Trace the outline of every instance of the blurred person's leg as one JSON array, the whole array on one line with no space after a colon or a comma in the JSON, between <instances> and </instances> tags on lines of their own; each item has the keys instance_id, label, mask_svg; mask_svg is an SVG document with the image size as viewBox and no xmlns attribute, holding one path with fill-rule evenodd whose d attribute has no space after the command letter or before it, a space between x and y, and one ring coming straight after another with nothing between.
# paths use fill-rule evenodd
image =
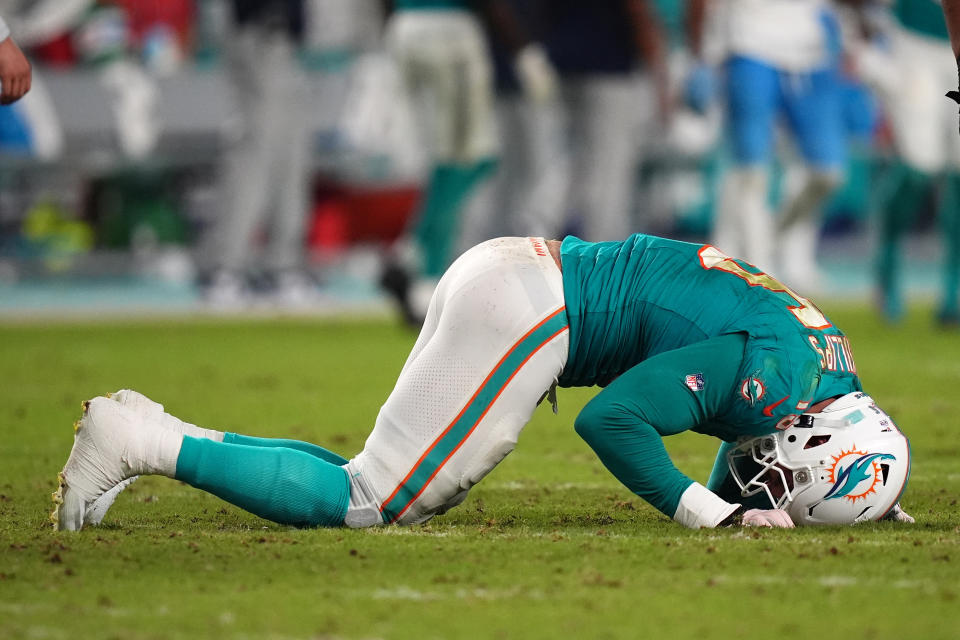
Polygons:
<instances>
[{"instance_id":1,"label":"blurred person's leg","mask_svg":"<svg viewBox=\"0 0 960 640\"><path fill-rule=\"evenodd\" d=\"M960 252L960 136L956 135L956 107L949 103L945 105L938 101L940 111L938 126L945 146L944 171L944 191L939 208L940 226L944 244L944 260L942 268L942 286L937 315L938 322L948 326L960 326ZM930 52L930 62L938 77L938 83L949 82L955 72L953 61L948 62L941 59L947 47L946 43L940 43L937 53ZM934 62L933 55L937 56Z\"/></svg>"},{"instance_id":2,"label":"blurred person's leg","mask_svg":"<svg viewBox=\"0 0 960 640\"><path fill-rule=\"evenodd\" d=\"M272 205L266 211L270 215L269 238L264 257L264 266L270 276L275 302L288 304L309 303L316 298L316 289L305 268L305 239L309 208L311 134L306 111L306 79L295 56L294 45L288 38L273 39L262 63L270 68L269 92L272 98L264 103L271 133L268 139L273 193Z\"/></svg>"},{"instance_id":3,"label":"blurred person's leg","mask_svg":"<svg viewBox=\"0 0 960 640\"><path fill-rule=\"evenodd\" d=\"M435 63L428 76L433 83L439 110L447 113L439 119L445 130L439 132L436 149L436 159L419 214L415 235L423 251L423 276L438 280L452 260L453 242L458 232L462 208L475 187L492 174L497 146L493 98L492 70L485 41L477 22L471 18L450 24L447 56L445 60L434 59Z\"/></svg>"},{"instance_id":4,"label":"blurred person's leg","mask_svg":"<svg viewBox=\"0 0 960 640\"><path fill-rule=\"evenodd\" d=\"M737 248L750 263L764 270L771 269L774 237L772 217L768 205L769 167L772 158L775 117L780 106L780 96L777 70L758 61L742 57L734 57L727 62L727 95L729 132L734 162L734 167L724 176L712 242L723 251L736 254Z\"/></svg>"},{"instance_id":5,"label":"blurred person's leg","mask_svg":"<svg viewBox=\"0 0 960 640\"><path fill-rule=\"evenodd\" d=\"M956 168L951 171L946 181L946 191L940 211L940 227L944 243L944 254L942 290L937 316L939 323L953 326L960 325L960 304L957 299L960 292L960 172Z\"/></svg>"},{"instance_id":6,"label":"blurred person's leg","mask_svg":"<svg viewBox=\"0 0 960 640\"><path fill-rule=\"evenodd\" d=\"M500 154L496 169L487 181L479 185L476 192L465 206L458 246L461 252L481 242L495 237L529 235L518 220L519 209L533 178L531 163L530 134L525 117L527 103L524 97L516 93L505 93L496 97L495 110L500 138L499 144Z\"/></svg>"},{"instance_id":7,"label":"blurred person's leg","mask_svg":"<svg viewBox=\"0 0 960 640\"><path fill-rule=\"evenodd\" d=\"M915 218L915 212L931 185L931 176L902 162L896 162L895 166L888 172L889 183L886 187L889 191L884 198L879 210L878 233L878 252L876 260L876 270L878 301L882 312L888 320L897 321L902 318L904 311L902 275L902 243L904 235L909 231Z\"/></svg>"},{"instance_id":8,"label":"blurred person's leg","mask_svg":"<svg viewBox=\"0 0 960 640\"><path fill-rule=\"evenodd\" d=\"M942 106L938 88L941 74L937 58L943 53L935 46L931 52L929 43L905 32L896 32L893 42L894 59L900 68L898 88L884 96L893 131L895 144L900 157L889 174L888 184L881 186L886 193L881 201L878 224L877 287L881 310L890 321L900 320L904 311L902 276L902 241L915 219L915 212L933 184L932 176L945 166L947 159L947 143L956 139L955 114L949 103ZM956 74L953 62L948 57L948 74Z\"/></svg>"},{"instance_id":9,"label":"blurred person's leg","mask_svg":"<svg viewBox=\"0 0 960 640\"><path fill-rule=\"evenodd\" d=\"M470 203L460 244L464 249L481 240L499 236L525 236L560 237L563 232L563 220L569 185L569 155L565 140L563 105L558 101L537 104L519 93L497 99L498 130L500 135L500 152L494 176L480 187ZM473 237L475 242L466 242Z\"/></svg>"},{"instance_id":10,"label":"blurred person's leg","mask_svg":"<svg viewBox=\"0 0 960 640\"><path fill-rule=\"evenodd\" d=\"M777 276L804 295L811 295L819 291L822 285L822 279L816 256L821 225L821 209L841 183L843 172L800 167L799 187L791 193L780 219Z\"/></svg>"},{"instance_id":11,"label":"blurred person's leg","mask_svg":"<svg viewBox=\"0 0 960 640\"><path fill-rule=\"evenodd\" d=\"M633 74L594 74L575 80L574 89L578 94L574 97L571 114L574 142L570 201L574 215L578 217L584 239L595 241L622 239L636 230L631 220L631 196L635 190L637 162L640 147L639 124L653 112L654 105L647 81L641 76Z\"/></svg>"},{"instance_id":12,"label":"blurred person's leg","mask_svg":"<svg viewBox=\"0 0 960 640\"><path fill-rule=\"evenodd\" d=\"M472 13L458 11L405 11L394 16L388 29L388 41L415 105L421 138L429 148L432 165L409 235L419 253L419 265L389 265L383 279L384 286L397 297L408 321L417 324L422 317L437 280L451 261L453 244L457 236L462 208L475 187L492 173L497 145L493 107L492 69L481 29Z\"/></svg>"},{"instance_id":13,"label":"blurred person's leg","mask_svg":"<svg viewBox=\"0 0 960 640\"><path fill-rule=\"evenodd\" d=\"M822 208L827 200L841 184L846 156L846 130L844 126L839 81L833 68L809 73L781 74L780 81L785 114L806 166L799 188L786 203L779 220L780 236L778 253L782 262L778 271L787 282L804 294L813 294L820 286L820 278L816 255Z\"/></svg>"},{"instance_id":14,"label":"blurred person's leg","mask_svg":"<svg viewBox=\"0 0 960 640\"><path fill-rule=\"evenodd\" d=\"M567 133L567 111L561 99L545 104L528 104L525 115L526 124L530 146L531 180L520 186L517 214L518 234L555 238L562 236L570 179L571 156Z\"/></svg>"},{"instance_id":15,"label":"blurred person's leg","mask_svg":"<svg viewBox=\"0 0 960 640\"><path fill-rule=\"evenodd\" d=\"M221 210L207 237L205 256L208 260L212 281L207 293L208 299L215 304L243 304L247 295L245 272L250 265L249 256L254 251L253 236L262 223L274 188L271 162L274 136L278 126L273 118L277 97L271 94L273 80L270 76L279 44L270 44L282 36L272 36L253 28L242 28L232 35L226 52L229 72L238 116L237 127L222 160L220 180Z\"/></svg>"}]
</instances>

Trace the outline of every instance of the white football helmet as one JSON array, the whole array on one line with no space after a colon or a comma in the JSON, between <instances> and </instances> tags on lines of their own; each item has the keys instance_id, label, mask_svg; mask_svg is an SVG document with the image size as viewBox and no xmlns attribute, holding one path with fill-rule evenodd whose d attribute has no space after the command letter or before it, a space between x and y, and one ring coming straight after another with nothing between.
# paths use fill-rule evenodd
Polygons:
<instances>
[{"instance_id":1,"label":"white football helmet","mask_svg":"<svg viewBox=\"0 0 960 640\"><path fill-rule=\"evenodd\" d=\"M819 413L802 415L794 425L774 434L741 440L727 455L728 466L744 497L764 492L774 508L786 509L796 525L847 524L883 518L897 503L910 475L910 443L886 413L865 393L853 392L836 399Z\"/></svg>"}]
</instances>

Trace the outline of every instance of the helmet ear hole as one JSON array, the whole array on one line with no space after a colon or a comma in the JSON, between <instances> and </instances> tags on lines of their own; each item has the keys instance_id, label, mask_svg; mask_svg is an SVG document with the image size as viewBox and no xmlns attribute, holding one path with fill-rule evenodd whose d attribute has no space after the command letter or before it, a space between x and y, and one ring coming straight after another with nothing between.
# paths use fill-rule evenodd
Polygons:
<instances>
[{"instance_id":1,"label":"helmet ear hole","mask_svg":"<svg viewBox=\"0 0 960 640\"><path fill-rule=\"evenodd\" d=\"M881 463L880 467L882 475L882 482L883 486L886 486L890 470L890 465Z\"/></svg>"},{"instance_id":2,"label":"helmet ear hole","mask_svg":"<svg viewBox=\"0 0 960 640\"><path fill-rule=\"evenodd\" d=\"M815 435L810 437L804 445L803 449L809 449L817 447L827 443L832 437L828 434L826 435Z\"/></svg>"}]
</instances>

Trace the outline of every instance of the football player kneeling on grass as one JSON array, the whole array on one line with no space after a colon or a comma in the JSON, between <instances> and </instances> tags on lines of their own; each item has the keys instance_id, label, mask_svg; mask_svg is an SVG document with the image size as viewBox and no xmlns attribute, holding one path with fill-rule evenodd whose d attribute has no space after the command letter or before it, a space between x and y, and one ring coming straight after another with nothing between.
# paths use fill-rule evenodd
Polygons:
<instances>
[{"instance_id":1,"label":"football player kneeling on grass","mask_svg":"<svg viewBox=\"0 0 960 640\"><path fill-rule=\"evenodd\" d=\"M98 523L123 487L139 474L162 474L207 491L266 519L297 526L364 526L420 523L461 503L469 490L512 450L538 403L547 397L556 409L556 386L602 386L576 419L575 428L623 485L681 524L693 528L738 524L786 528L799 524L846 524L884 518L913 521L897 504L910 473L908 439L861 388L848 339L817 307L765 273L712 247L636 234L622 242L589 243L570 236L562 242L533 238L501 238L485 242L464 253L441 278L419 337L361 452L349 460L316 445L297 441L259 438L199 428L165 413L162 406L129 389L86 402L55 498L54 527L71 530ZM688 430L719 438L723 443L707 487L693 481L672 464L661 438Z\"/></svg>"}]
</instances>

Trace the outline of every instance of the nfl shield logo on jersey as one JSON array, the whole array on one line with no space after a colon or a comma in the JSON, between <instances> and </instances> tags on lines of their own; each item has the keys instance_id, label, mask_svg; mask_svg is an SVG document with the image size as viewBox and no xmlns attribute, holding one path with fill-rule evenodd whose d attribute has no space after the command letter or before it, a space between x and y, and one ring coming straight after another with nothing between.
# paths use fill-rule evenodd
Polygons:
<instances>
[{"instance_id":1,"label":"nfl shield logo on jersey","mask_svg":"<svg viewBox=\"0 0 960 640\"><path fill-rule=\"evenodd\" d=\"M693 391L702 391L704 388L704 378L702 373L698 373L694 374L688 374L685 378L685 385Z\"/></svg>"}]
</instances>

